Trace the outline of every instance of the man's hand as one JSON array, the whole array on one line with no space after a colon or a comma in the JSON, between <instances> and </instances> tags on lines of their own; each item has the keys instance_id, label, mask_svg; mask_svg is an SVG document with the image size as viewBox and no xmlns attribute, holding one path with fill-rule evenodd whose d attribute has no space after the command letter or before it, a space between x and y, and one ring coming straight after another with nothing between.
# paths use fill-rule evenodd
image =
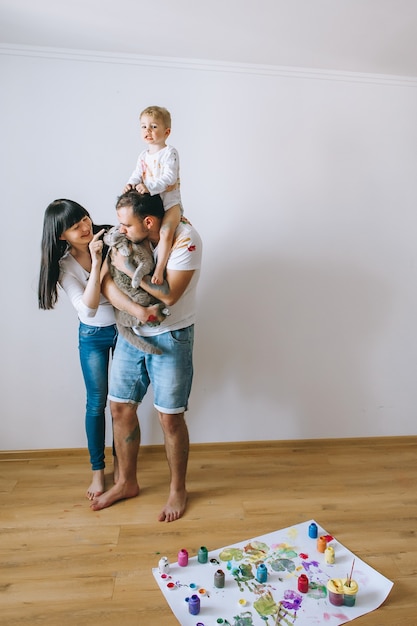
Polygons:
<instances>
[{"instance_id":1,"label":"man's hand","mask_svg":"<svg viewBox=\"0 0 417 626\"><path fill-rule=\"evenodd\" d=\"M122 255L117 249L113 248L111 251L111 261L113 266L121 272L126 274L132 279L134 272L136 268L133 264L129 263L128 257Z\"/></svg>"},{"instance_id":2,"label":"man's hand","mask_svg":"<svg viewBox=\"0 0 417 626\"><path fill-rule=\"evenodd\" d=\"M161 322L165 320L166 317L170 315L169 309L165 307L164 303L156 303L158 304L151 305L145 308L138 305L137 318L141 325L155 326L159 326Z\"/></svg>"}]
</instances>

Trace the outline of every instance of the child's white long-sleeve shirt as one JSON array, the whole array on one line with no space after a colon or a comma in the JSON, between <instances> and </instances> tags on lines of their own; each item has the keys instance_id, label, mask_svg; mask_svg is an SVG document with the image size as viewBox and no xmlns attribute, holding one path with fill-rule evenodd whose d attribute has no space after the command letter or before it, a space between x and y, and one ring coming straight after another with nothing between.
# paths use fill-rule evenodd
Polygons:
<instances>
[{"instance_id":1,"label":"child's white long-sleeve shirt","mask_svg":"<svg viewBox=\"0 0 417 626\"><path fill-rule=\"evenodd\" d=\"M135 185L142 183L146 186L151 195L160 194L164 205L164 209L167 210L178 203L182 209L180 189L179 162L179 156L177 150L168 144L166 147L156 152L151 154L147 149L141 152L137 161L136 167L129 179L127 184ZM164 191L167 187L174 184L178 186L172 191Z\"/></svg>"}]
</instances>

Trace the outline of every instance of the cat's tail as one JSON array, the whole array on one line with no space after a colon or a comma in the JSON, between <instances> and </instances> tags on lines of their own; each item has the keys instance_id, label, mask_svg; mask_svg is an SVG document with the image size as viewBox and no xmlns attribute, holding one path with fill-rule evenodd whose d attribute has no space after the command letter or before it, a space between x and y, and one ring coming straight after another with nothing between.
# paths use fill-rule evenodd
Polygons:
<instances>
[{"instance_id":1,"label":"cat's tail","mask_svg":"<svg viewBox=\"0 0 417 626\"><path fill-rule=\"evenodd\" d=\"M138 335L133 331L131 327L127 327L122 325L118 323L117 325L119 333L121 336L135 347L145 353L158 355L162 354L162 351L146 341L146 339Z\"/></svg>"}]
</instances>

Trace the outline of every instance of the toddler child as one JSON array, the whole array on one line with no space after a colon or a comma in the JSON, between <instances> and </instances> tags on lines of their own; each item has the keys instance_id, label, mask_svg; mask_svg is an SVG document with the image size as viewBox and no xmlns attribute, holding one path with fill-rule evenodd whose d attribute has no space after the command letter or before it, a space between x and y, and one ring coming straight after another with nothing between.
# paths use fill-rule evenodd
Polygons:
<instances>
[{"instance_id":1,"label":"toddler child","mask_svg":"<svg viewBox=\"0 0 417 626\"><path fill-rule=\"evenodd\" d=\"M171 116L166 108L155 106L145 108L140 115L140 125L142 138L147 145L146 149L141 152L138 158L136 167L129 179L123 191L123 193L135 188L141 194L148 193L152 195L160 194L163 201L165 212L160 231L160 241L158 245L158 258L151 282L158 285L163 283L166 264L171 250L175 231L180 222L182 211L180 191L179 166L179 156L177 150L165 142L171 131Z\"/></svg>"}]
</instances>

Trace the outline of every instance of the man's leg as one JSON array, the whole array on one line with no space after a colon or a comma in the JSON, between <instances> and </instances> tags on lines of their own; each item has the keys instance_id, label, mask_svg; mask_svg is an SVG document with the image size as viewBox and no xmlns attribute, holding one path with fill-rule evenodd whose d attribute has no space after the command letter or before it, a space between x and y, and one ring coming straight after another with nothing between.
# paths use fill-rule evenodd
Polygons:
<instances>
[{"instance_id":1,"label":"man's leg","mask_svg":"<svg viewBox=\"0 0 417 626\"><path fill-rule=\"evenodd\" d=\"M179 519L185 511L187 498L186 483L186 478L189 449L189 438L188 429L184 417L184 413L176 414L167 414L159 412L159 418L163 430L166 454L170 472L170 490L167 502L160 514L157 520L170 522Z\"/></svg>"},{"instance_id":2,"label":"man's leg","mask_svg":"<svg viewBox=\"0 0 417 626\"><path fill-rule=\"evenodd\" d=\"M93 500L91 506L92 510L100 510L109 506L120 500L137 496L139 493L139 486L137 480L137 463L140 441L140 430L137 415L137 404L127 403L122 403L111 401L110 405L113 418L113 434L117 458L118 470L117 480L113 486L107 491Z\"/></svg>"}]
</instances>

